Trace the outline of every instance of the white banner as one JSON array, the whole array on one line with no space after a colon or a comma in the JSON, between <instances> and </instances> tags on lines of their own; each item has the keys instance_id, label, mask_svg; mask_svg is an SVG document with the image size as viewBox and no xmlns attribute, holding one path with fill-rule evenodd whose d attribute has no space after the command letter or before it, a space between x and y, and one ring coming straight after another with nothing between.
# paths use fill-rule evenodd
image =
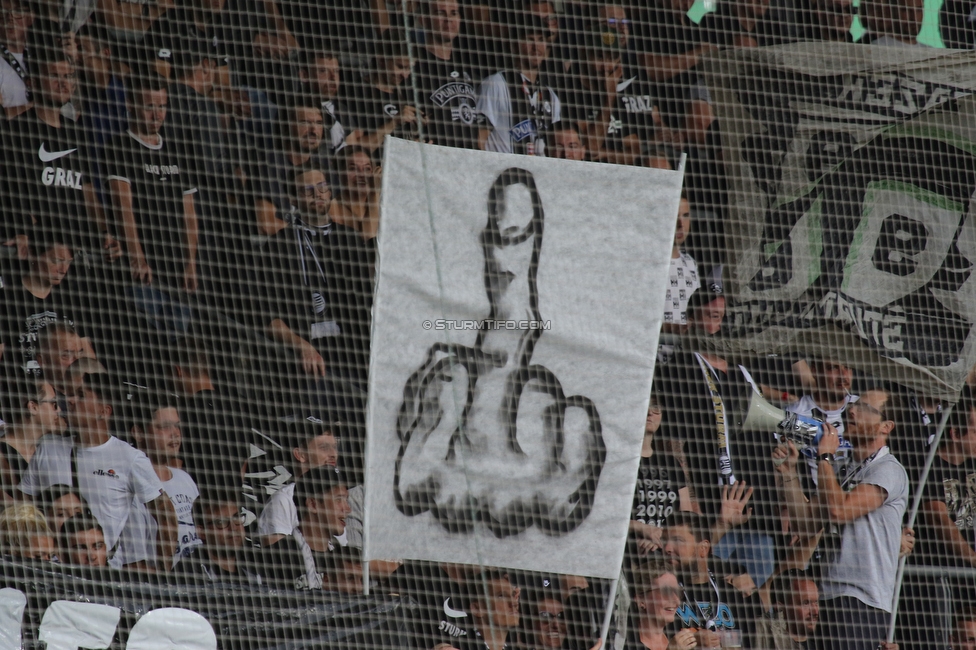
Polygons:
<instances>
[{"instance_id":1,"label":"white banner","mask_svg":"<svg viewBox=\"0 0 976 650\"><path fill-rule=\"evenodd\" d=\"M387 139L385 154L377 288L373 314L367 447L365 547L366 557L443 561L612 578L619 572L633 494L660 325L682 176L675 172L460 150Z\"/></svg>"}]
</instances>

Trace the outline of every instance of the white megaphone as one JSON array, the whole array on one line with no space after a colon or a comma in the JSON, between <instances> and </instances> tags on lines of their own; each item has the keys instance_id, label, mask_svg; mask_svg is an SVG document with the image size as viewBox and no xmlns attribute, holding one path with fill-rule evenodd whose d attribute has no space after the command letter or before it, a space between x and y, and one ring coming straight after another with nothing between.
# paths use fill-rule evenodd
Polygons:
<instances>
[{"instance_id":1,"label":"white megaphone","mask_svg":"<svg viewBox=\"0 0 976 650\"><path fill-rule=\"evenodd\" d=\"M742 431L767 432L774 432L780 435L780 441L792 440L800 449L816 444L823 430L822 423L816 419L787 412L774 406L765 400L760 393L754 390L749 401L748 407L740 426Z\"/></svg>"}]
</instances>

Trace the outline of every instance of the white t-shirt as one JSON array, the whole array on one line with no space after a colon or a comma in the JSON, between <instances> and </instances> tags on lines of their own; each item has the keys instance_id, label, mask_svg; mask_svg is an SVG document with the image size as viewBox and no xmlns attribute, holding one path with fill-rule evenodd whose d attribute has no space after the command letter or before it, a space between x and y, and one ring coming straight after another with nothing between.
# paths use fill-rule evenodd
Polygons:
<instances>
[{"instance_id":1,"label":"white t-shirt","mask_svg":"<svg viewBox=\"0 0 976 650\"><path fill-rule=\"evenodd\" d=\"M332 120L332 125L325 137L329 139L329 145L334 152L344 147L346 134L343 126L335 114L335 106L333 100L322 101L321 105L323 116L328 115Z\"/></svg>"},{"instance_id":2,"label":"white t-shirt","mask_svg":"<svg viewBox=\"0 0 976 650\"><path fill-rule=\"evenodd\" d=\"M483 79L477 101L477 110L493 126L487 140L486 150L504 153L514 153L513 137L521 138L521 136L513 136L512 107L509 85L504 73L500 72ZM551 121L553 125L561 120L561 108L559 98L552 89L547 88L552 98L551 113ZM535 109L538 98L538 93L534 93L529 104ZM536 150L536 155L545 155L545 151ZM528 80L522 75L523 79Z\"/></svg>"},{"instance_id":3,"label":"white t-shirt","mask_svg":"<svg viewBox=\"0 0 976 650\"><path fill-rule=\"evenodd\" d=\"M8 108L26 105L28 102L26 85L11 65L2 57L0 57L0 97L2 97L2 107ZM22 69L26 70L23 54L12 53L15 60L21 65Z\"/></svg>"},{"instance_id":4,"label":"white t-shirt","mask_svg":"<svg viewBox=\"0 0 976 650\"><path fill-rule=\"evenodd\" d=\"M886 494L883 504L875 510L841 527L840 547L830 559L824 569L821 585L821 598L827 600L845 596L854 597L869 606L888 612L892 612L892 607L901 540L902 520L907 504L909 489L907 472L885 446L874 459L859 471L853 471L851 479L843 484L846 493L863 483L879 486ZM852 458L848 464L855 464Z\"/></svg>"},{"instance_id":5,"label":"white t-shirt","mask_svg":"<svg viewBox=\"0 0 976 650\"><path fill-rule=\"evenodd\" d=\"M663 322L683 325L687 325L687 310L689 300L693 292L699 288L700 282L697 264L693 258L681 251L678 258L670 259L669 282L666 294Z\"/></svg>"},{"instance_id":6,"label":"white t-shirt","mask_svg":"<svg viewBox=\"0 0 976 650\"><path fill-rule=\"evenodd\" d=\"M192 506L199 493L197 486L188 473L176 468L169 468L174 476L161 484L173 504L178 522L178 532L177 549L170 564L174 568L182 558L192 554L195 548L203 543L198 537L192 517ZM120 565L143 561L153 564L156 560L156 543L158 532L158 526L145 505L137 503L133 505L129 520L122 534L118 555Z\"/></svg>"},{"instance_id":7,"label":"white t-shirt","mask_svg":"<svg viewBox=\"0 0 976 650\"><path fill-rule=\"evenodd\" d=\"M174 557L173 566L177 564L181 558L188 556L193 553L195 548L204 543L198 537L192 515L192 507L194 502L199 496L199 491L197 485L188 473L178 468L169 468L173 475L170 480L163 482L163 489L170 498L174 506L178 522L178 540L177 551Z\"/></svg>"},{"instance_id":8,"label":"white t-shirt","mask_svg":"<svg viewBox=\"0 0 976 650\"><path fill-rule=\"evenodd\" d=\"M291 483L276 491L265 505L258 519L258 536L280 535L291 536L294 530L299 524L297 508L294 501L295 483ZM341 534L335 538L341 546L348 546L347 529ZM354 490L362 489L358 486L349 490L350 502Z\"/></svg>"},{"instance_id":9,"label":"white t-shirt","mask_svg":"<svg viewBox=\"0 0 976 650\"><path fill-rule=\"evenodd\" d=\"M110 562L111 566L118 568L127 565L139 562L145 562L151 565L155 563L156 555L156 539L157 527L145 504L133 502L130 509L129 517L121 534L118 550Z\"/></svg>"},{"instance_id":10,"label":"white t-shirt","mask_svg":"<svg viewBox=\"0 0 976 650\"><path fill-rule=\"evenodd\" d=\"M107 442L96 447L78 447L76 454L79 491L103 529L106 545L111 549L119 539L133 507L141 506L160 496L162 486L147 455L113 436ZM72 485L71 453L74 446L73 439L56 435L46 435L40 442L19 487L21 491L32 497L49 487L57 484Z\"/></svg>"},{"instance_id":11,"label":"white t-shirt","mask_svg":"<svg viewBox=\"0 0 976 650\"><path fill-rule=\"evenodd\" d=\"M343 536L347 541L349 546L361 549L363 544L363 536L364 496L364 486L358 485L348 489L348 501L350 508L350 512L346 520L346 525Z\"/></svg>"},{"instance_id":12,"label":"white t-shirt","mask_svg":"<svg viewBox=\"0 0 976 650\"><path fill-rule=\"evenodd\" d=\"M290 535L299 523L297 511L294 500L295 483L290 483L274 493L265 505L258 518L258 536L281 535Z\"/></svg>"}]
</instances>

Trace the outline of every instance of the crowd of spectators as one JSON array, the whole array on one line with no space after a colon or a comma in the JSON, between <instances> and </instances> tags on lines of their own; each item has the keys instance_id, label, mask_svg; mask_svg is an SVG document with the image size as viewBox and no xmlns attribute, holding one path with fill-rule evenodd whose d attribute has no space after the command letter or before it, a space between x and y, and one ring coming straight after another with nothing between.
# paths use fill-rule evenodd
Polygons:
<instances>
[{"instance_id":1,"label":"crowd of spectators","mask_svg":"<svg viewBox=\"0 0 976 650\"><path fill-rule=\"evenodd\" d=\"M626 602L614 618L615 634L626 648L887 648L899 557L928 568L976 568L976 405L967 389L949 421L926 482L920 474L945 403L852 371L843 360L804 354L733 362L682 342L682 334L720 335L725 315L722 225L726 209L715 105L701 75L700 60L711 51L805 41L850 42L855 10L866 30L860 43L918 47L922 0L803 0L724 0L697 24L688 17L689 0L563 2L343 1L160 0L156 2L0 0L0 363L3 369L0 452L0 547L9 557L204 582L360 593L363 581L362 547L364 412L383 141L387 134L446 146L669 169L686 153L689 172L678 212L654 394L650 397L626 555ZM591 648L599 632L607 585L572 576L389 560L369 565L375 588L414 598L411 638L417 648ZM908 648L972 648L976 638L972 579L919 573L903 586L897 642ZM823 436L806 443L743 430L726 415L755 395L823 424ZM948 45L972 48L971 3L946 1L940 21ZM915 531L904 524L910 493L923 499Z\"/></svg>"}]
</instances>

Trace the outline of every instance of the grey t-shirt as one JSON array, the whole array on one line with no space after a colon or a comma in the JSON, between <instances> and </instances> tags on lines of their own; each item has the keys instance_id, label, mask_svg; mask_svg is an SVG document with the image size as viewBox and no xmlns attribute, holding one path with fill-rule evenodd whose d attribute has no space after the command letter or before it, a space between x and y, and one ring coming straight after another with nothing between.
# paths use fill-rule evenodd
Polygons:
<instances>
[{"instance_id":1,"label":"grey t-shirt","mask_svg":"<svg viewBox=\"0 0 976 650\"><path fill-rule=\"evenodd\" d=\"M885 447L867 466L854 474L844 487L846 492L861 484L877 485L886 491L886 499L879 508L842 527L841 532L840 548L825 568L821 586L821 597L826 600L846 596L853 597L872 607L891 613L902 530L902 518L906 509L909 488L907 473L898 460Z\"/></svg>"}]
</instances>

